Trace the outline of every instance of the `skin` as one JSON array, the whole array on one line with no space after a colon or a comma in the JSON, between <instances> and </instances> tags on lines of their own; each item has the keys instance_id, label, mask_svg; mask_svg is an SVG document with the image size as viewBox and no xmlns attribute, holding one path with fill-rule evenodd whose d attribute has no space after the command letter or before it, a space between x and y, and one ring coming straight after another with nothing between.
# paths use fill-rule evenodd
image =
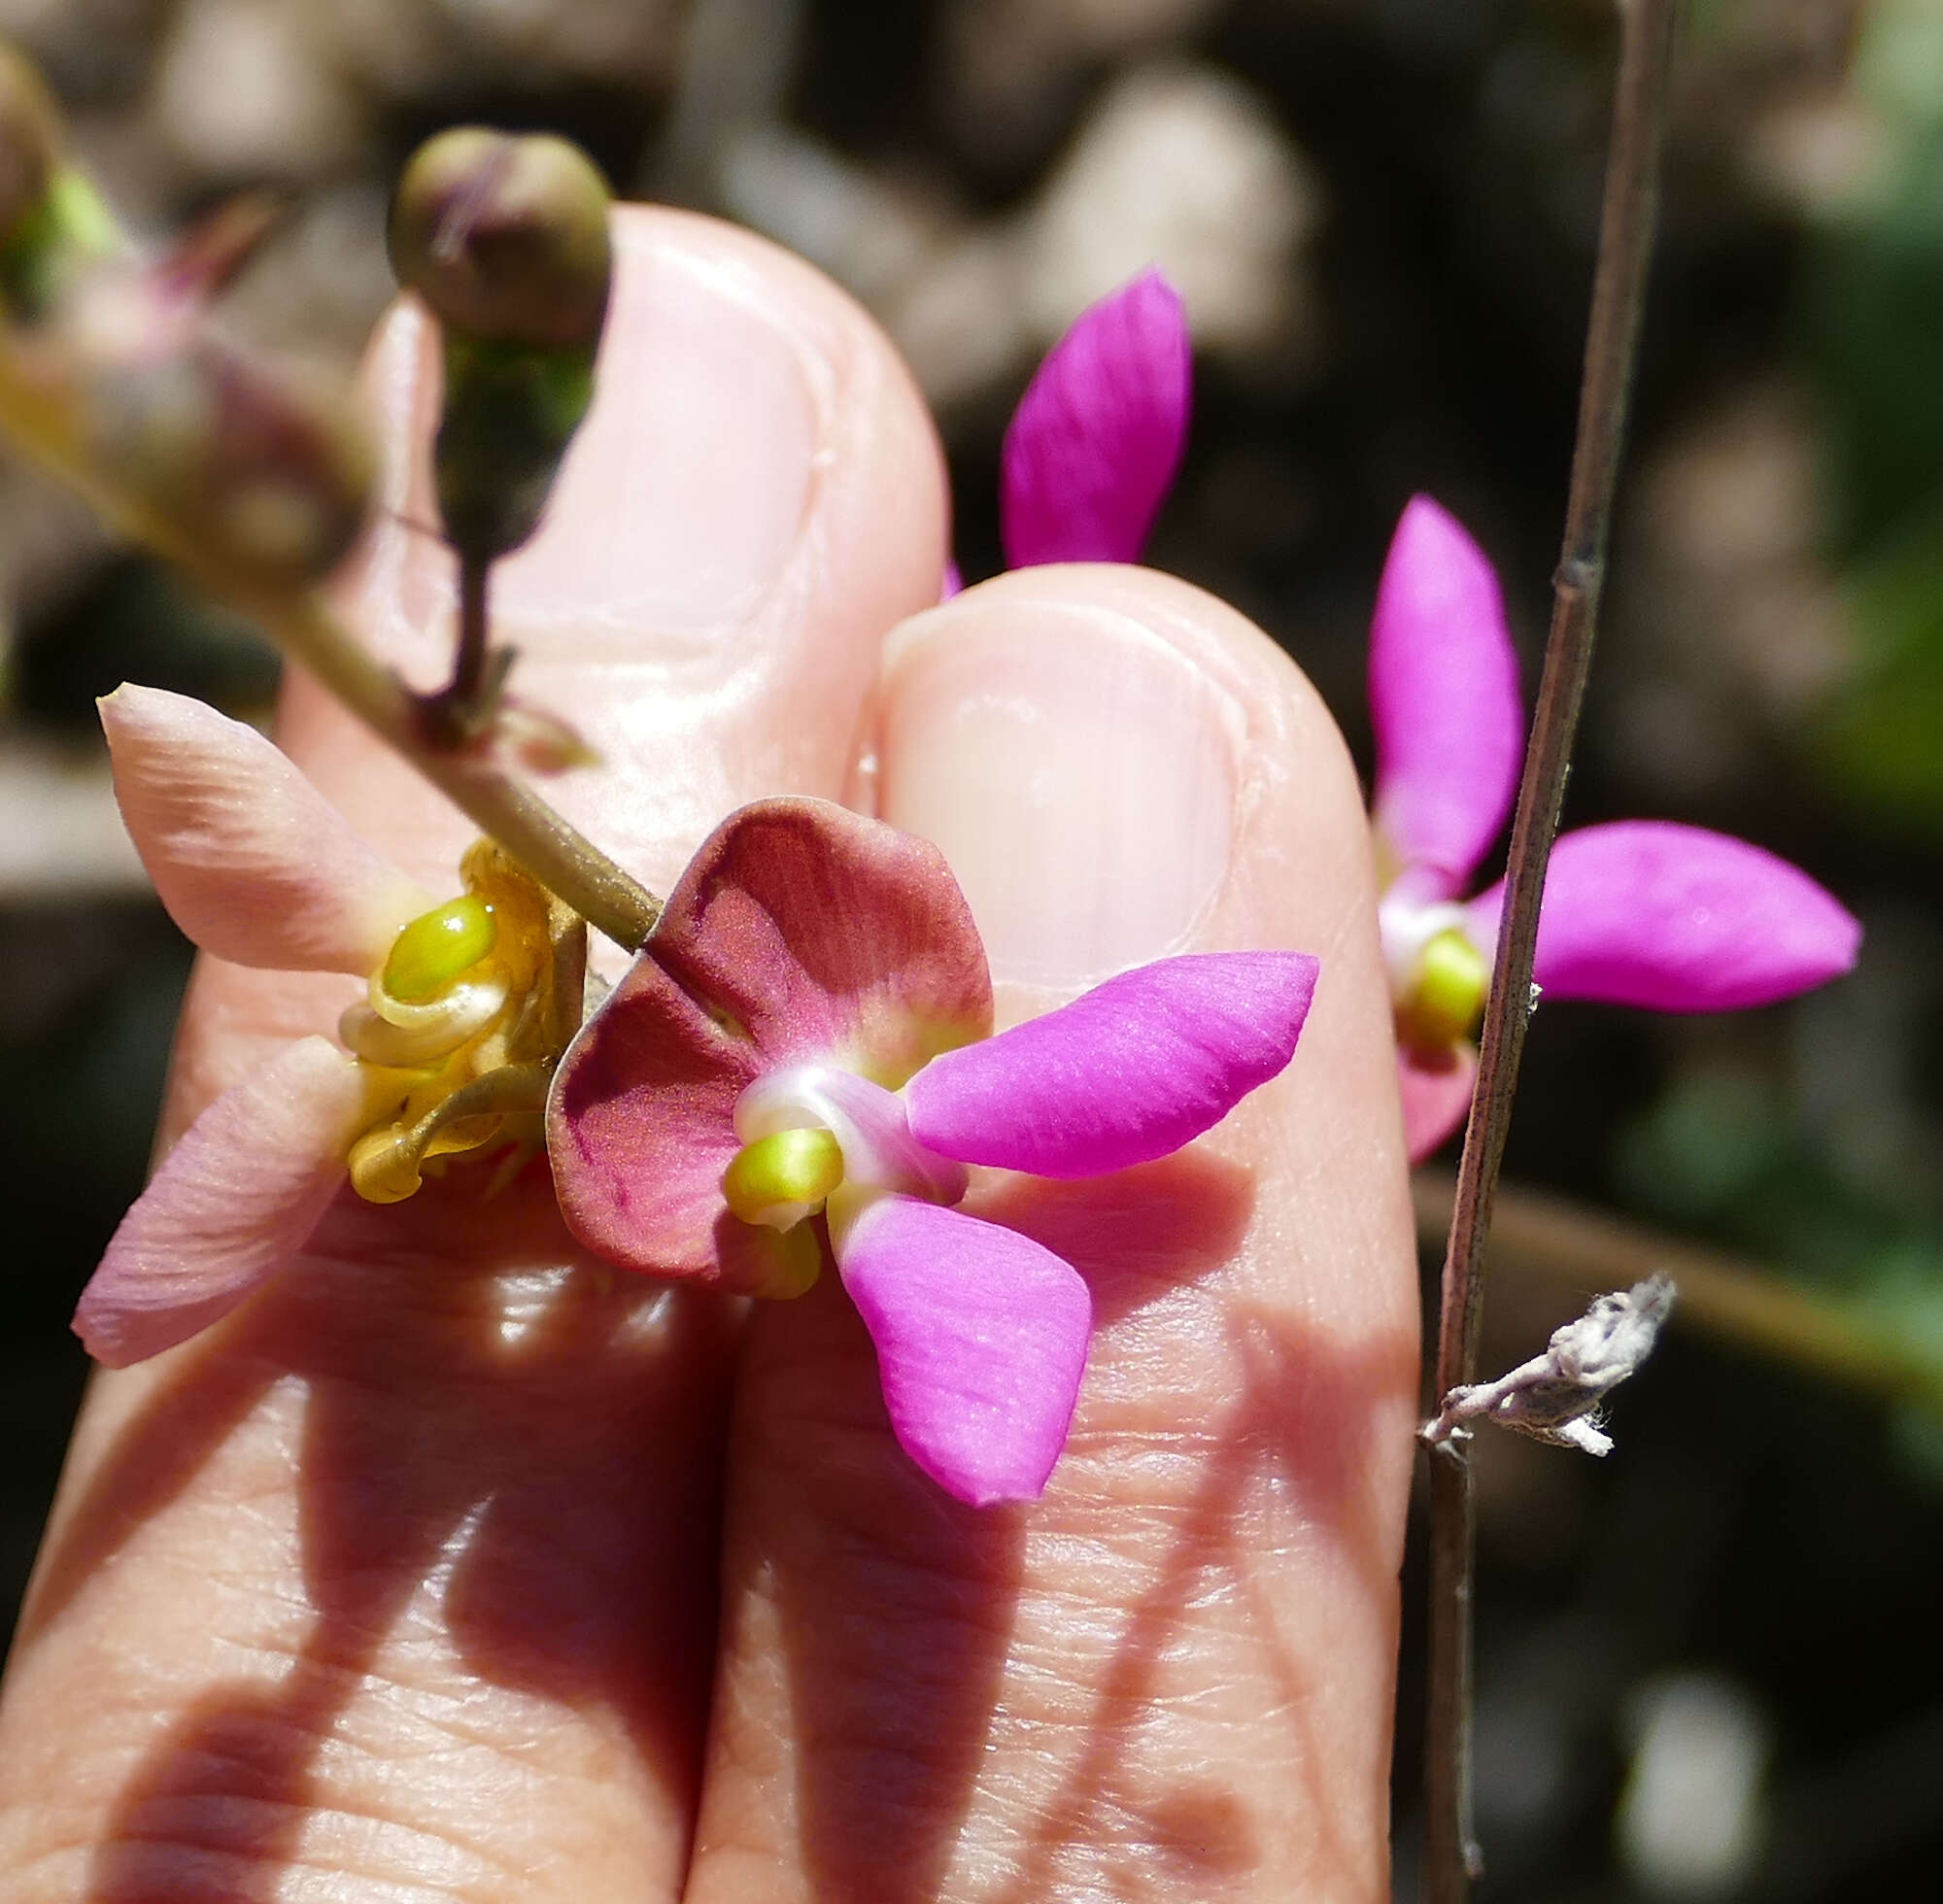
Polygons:
<instances>
[{"instance_id":1,"label":"skin","mask_svg":"<svg viewBox=\"0 0 1943 1904\"><path fill-rule=\"evenodd\" d=\"M1043 1010L1119 966L1181 950L1287 945L1321 955L1323 983L1292 1069L1179 1158L1088 1185L982 1180L972 1201L1066 1252L1093 1283L1099 1324L1072 1442L1042 1503L978 1513L943 1498L889 1440L868 1341L835 1281L759 1311L589 1268L557 1227L541 1167L490 1205L463 1172L392 1210L341 1203L291 1268L216 1331L89 1390L0 1704L0 1892L21 1904L400 1904L688 1899L688 1903L1385 1898L1389 1719L1416 1369L1415 1268L1366 824L1348 757L1313 691L1259 629L1193 588L1137 568L1020 571L934 608L948 537L942 461L921 400L870 321L808 268L745 234L667 212L628 211L599 402L539 538L504 568L494 604L522 695L577 720L607 765L558 783L570 816L661 891L724 811L767 792L846 797L942 844L989 938L1004 1020ZM392 462L385 515L340 589L360 632L424 686L435 681L450 629L451 561L426 533L430 340L409 311L381 333L367 379ZM302 682L290 684L281 738L357 826L435 892L451 891L465 823ZM202 961L185 1012L161 1142L280 1039L327 1027L356 985Z\"/></svg>"}]
</instances>

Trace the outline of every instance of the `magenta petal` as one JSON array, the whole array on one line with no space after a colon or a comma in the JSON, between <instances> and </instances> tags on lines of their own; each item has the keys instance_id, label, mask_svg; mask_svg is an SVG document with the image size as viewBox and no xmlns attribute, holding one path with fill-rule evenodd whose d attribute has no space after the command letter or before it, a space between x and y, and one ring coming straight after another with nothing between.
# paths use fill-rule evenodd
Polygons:
<instances>
[{"instance_id":1,"label":"magenta petal","mask_svg":"<svg viewBox=\"0 0 1943 1904\"><path fill-rule=\"evenodd\" d=\"M1623 822L1585 828L1561 836L1552 850L1543 903L1534 976L1545 994L1672 1011L1718 1011L1759 1005L1793 996L1850 969L1857 958L1861 927L1836 900L1800 870L1757 846L1705 830L1665 822ZM1476 899L1471 907L1474 934L1482 946L1494 944L1503 901L1502 884Z\"/></svg>"},{"instance_id":2,"label":"magenta petal","mask_svg":"<svg viewBox=\"0 0 1943 1904\"><path fill-rule=\"evenodd\" d=\"M287 1262L309 1237L345 1176L345 1153L362 1118L365 1086L355 1063L320 1036L287 1047L209 1105L178 1142L120 1224L80 1300L73 1325L92 1356L109 1367L127 1367L187 1340L226 1313Z\"/></svg>"},{"instance_id":3,"label":"magenta petal","mask_svg":"<svg viewBox=\"0 0 1943 1904\"><path fill-rule=\"evenodd\" d=\"M1019 1234L952 1209L898 1195L878 1200L850 1225L838 1244L839 1273L874 1342L886 1404L896 1438L916 1465L951 1494L975 1506L1039 1497L1065 1444L1085 1365L1091 1322L1090 1295L1076 1272L1060 1257Z\"/></svg>"},{"instance_id":4,"label":"magenta petal","mask_svg":"<svg viewBox=\"0 0 1943 1904\"><path fill-rule=\"evenodd\" d=\"M927 841L823 800L776 798L740 808L706 840L677 883L646 950L683 989L744 1031L767 1068L799 1059L845 1066L894 1088L937 1051L985 1035L992 1021L990 980L983 948L965 900L938 851Z\"/></svg>"},{"instance_id":5,"label":"magenta petal","mask_svg":"<svg viewBox=\"0 0 1943 1904\"><path fill-rule=\"evenodd\" d=\"M329 969L365 976L383 962L399 928L432 904L431 897L377 856L280 750L254 730L188 697L126 684L98 704L112 758L116 791L127 829L172 918L195 944L231 963L276 969Z\"/></svg>"},{"instance_id":6,"label":"magenta petal","mask_svg":"<svg viewBox=\"0 0 1943 1904\"><path fill-rule=\"evenodd\" d=\"M1216 1124L1242 1098L1281 1071L1291 1060L1312 995L1319 963L1308 954L1269 951L1189 955L1156 962L1117 976L1059 1010L932 1061L904 1089L912 1134L928 1148L961 1161L1070 1179L1116 1171L1168 1155Z\"/></svg>"},{"instance_id":7,"label":"magenta petal","mask_svg":"<svg viewBox=\"0 0 1943 1904\"><path fill-rule=\"evenodd\" d=\"M1063 561L1137 562L1182 458L1191 393L1191 347L1180 297L1159 270L1151 269L1081 314L1041 363L1010 422L1004 444L1001 492L1002 537L1009 567Z\"/></svg>"},{"instance_id":8,"label":"magenta petal","mask_svg":"<svg viewBox=\"0 0 1943 1904\"><path fill-rule=\"evenodd\" d=\"M1517 784L1524 734L1516 652L1507 629L1498 579L1483 554L1452 517L1428 497L1418 495L1404 510L1386 560L1373 619L1368 692L1376 737L1375 820L1389 849L1402 864L1433 868L1442 875L1443 898L1457 892L1506 821Z\"/></svg>"},{"instance_id":9,"label":"magenta petal","mask_svg":"<svg viewBox=\"0 0 1943 1904\"><path fill-rule=\"evenodd\" d=\"M1468 1043L1430 1057L1400 1048L1397 1055L1400 1091L1408 1157L1413 1165L1423 1162L1465 1123L1474 1093L1478 1063L1477 1049Z\"/></svg>"}]
</instances>

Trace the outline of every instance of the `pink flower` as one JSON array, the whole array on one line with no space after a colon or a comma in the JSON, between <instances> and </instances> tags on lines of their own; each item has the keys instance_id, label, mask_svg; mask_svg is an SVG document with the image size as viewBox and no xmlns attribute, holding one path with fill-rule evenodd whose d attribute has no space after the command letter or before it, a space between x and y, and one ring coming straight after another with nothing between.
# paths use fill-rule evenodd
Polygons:
<instances>
[{"instance_id":1,"label":"pink flower","mask_svg":"<svg viewBox=\"0 0 1943 1904\"><path fill-rule=\"evenodd\" d=\"M171 1151L117 1231L80 1301L74 1326L97 1361L125 1367L187 1340L240 1304L302 1244L347 1178L371 1202L407 1198L439 1157L538 1144L540 1108L555 1060L581 1017L583 928L487 841L465 856L466 896L443 905L376 855L277 748L254 731L186 697L128 685L100 703L124 821L172 918L198 946L230 963L280 969L340 971L367 980L365 996L339 1019L343 1050L320 1035L297 1039L209 1105Z\"/></svg>"},{"instance_id":2,"label":"pink flower","mask_svg":"<svg viewBox=\"0 0 1943 1904\"><path fill-rule=\"evenodd\" d=\"M1044 358L1016 407L1003 445L1000 499L1002 544L1008 568L1071 561L1137 562L1181 463L1191 401L1192 351L1182 302L1164 273L1152 268L1081 313ZM944 580L947 598L961 587L955 565Z\"/></svg>"},{"instance_id":3,"label":"pink flower","mask_svg":"<svg viewBox=\"0 0 1943 1904\"><path fill-rule=\"evenodd\" d=\"M742 808L714 833L682 876L646 949L561 1063L548 1111L548 1143L562 1213L582 1243L619 1266L757 1295L799 1295L818 1275L825 1234L843 1283L874 1342L891 1426L910 1457L952 1494L976 1505L1039 1495L1065 1442L1087 1354L1091 1301L1076 1271L1032 1240L958 1210L972 1164L1077 1178L1154 1160L1190 1141L1290 1062L1315 981L1314 959L1272 951L1179 957L1126 972L1061 1009L995 1037L986 958L963 898L935 847L822 801L786 798Z\"/></svg>"},{"instance_id":4,"label":"pink flower","mask_svg":"<svg viewBox=\"0 0 1943 1904\"><path fill-rule=\"evenodd\" d=\"M1511 813L1525 739L1517 665L1495 572L1468 534L1438 504L1420 495L1406 507L1387 556L1373 621L1369 680L1378 752L1373 815L1385 883L1379 917L1395 1004L1407 1134L1414 1161L1427 1155L1465 1119L1475 1077L1474 1033L1488 985L1504 897L1502 882L1465 902L1458 897ZM1598 825L1561 834L1551 854L1536 949L1535 981L1545 995L1685 1012L1731 1010L1787 999L1851 969L1860 940L1858 923L1808 875L1754 845L1686 825L1642 821Z\"/></svg>"}]
</instances>

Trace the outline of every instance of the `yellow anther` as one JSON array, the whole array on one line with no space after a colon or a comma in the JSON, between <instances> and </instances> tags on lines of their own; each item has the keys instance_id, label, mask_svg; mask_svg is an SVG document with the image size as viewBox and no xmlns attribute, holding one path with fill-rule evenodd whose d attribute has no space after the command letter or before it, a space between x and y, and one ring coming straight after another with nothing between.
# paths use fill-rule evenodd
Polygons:
<instances>
[{"instance_id":1,"label":"yellow anther","mask_svg":"<svg viewBox=\"0 0 1943 1904\"><path fill-rule=\"evenodd\" d=\"M493 951L497 935L493 912L487 904L472 895L463 895L413 920L400 931L388 957L381 978L383 989L398 1000L413 1003L429 997Z\"/></svg>"},{"instance_id":2,"label":"yellow anther","mask_svg":"<svg viewBox=\"0 0 1943 1904\"><path fill-rule=\"evenodd\" d=\"M842 1151L835 1136L825 1128L784 1130L743 1147L728 1167L721 1184L731 1211L742 1221L786 1230L809 1214L842 1182L844 1172Z\"/></svg>"},{"instance_id":3,"label":"yellow anther","mask_svg":"<svg viewBox=\"0 0 1943 1904\"><path fill-rule=\"evenodd\" d=\"M1473 1035L1483 1010L1490 980L1490 965L1464 932L1454 927L1434 935L1423 948L1415 984L1397 1008L1398 1028L1406 1043L1421 1050L1442 1050Z\"/></svg>"}]
</instances>

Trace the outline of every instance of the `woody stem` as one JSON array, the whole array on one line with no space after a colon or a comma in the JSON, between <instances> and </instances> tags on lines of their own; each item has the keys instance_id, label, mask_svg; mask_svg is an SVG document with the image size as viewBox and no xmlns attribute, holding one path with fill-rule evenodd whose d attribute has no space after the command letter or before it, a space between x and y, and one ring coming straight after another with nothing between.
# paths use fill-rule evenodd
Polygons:
<instances>
[{"instance_id":1,"label":"woody stem","mask_svg":"<svg viewBox=\"0 0 1943 1904\"><path fill-rule=\"evenodd\" d=\"M1654 223L1675 0L1620 0L1620 53L1569 498L1550 632L1512 834L1503 922L1480 1042L1479 1075L1463 1146L1443 1282L1434 1399L1474 1378L1483 1288L1483 1264L1528 1017L1540 903L1593 648L1615 487L1625 426ZM1482 1863L1473 1838L1470 1780L1475 1526L1471 1473L1462 1442L1440 1444L1429 1455L1431 1584L1425 1785L1427 1894L1432 1904L1464 1904Z\"/></svg>"}]
</instances>

